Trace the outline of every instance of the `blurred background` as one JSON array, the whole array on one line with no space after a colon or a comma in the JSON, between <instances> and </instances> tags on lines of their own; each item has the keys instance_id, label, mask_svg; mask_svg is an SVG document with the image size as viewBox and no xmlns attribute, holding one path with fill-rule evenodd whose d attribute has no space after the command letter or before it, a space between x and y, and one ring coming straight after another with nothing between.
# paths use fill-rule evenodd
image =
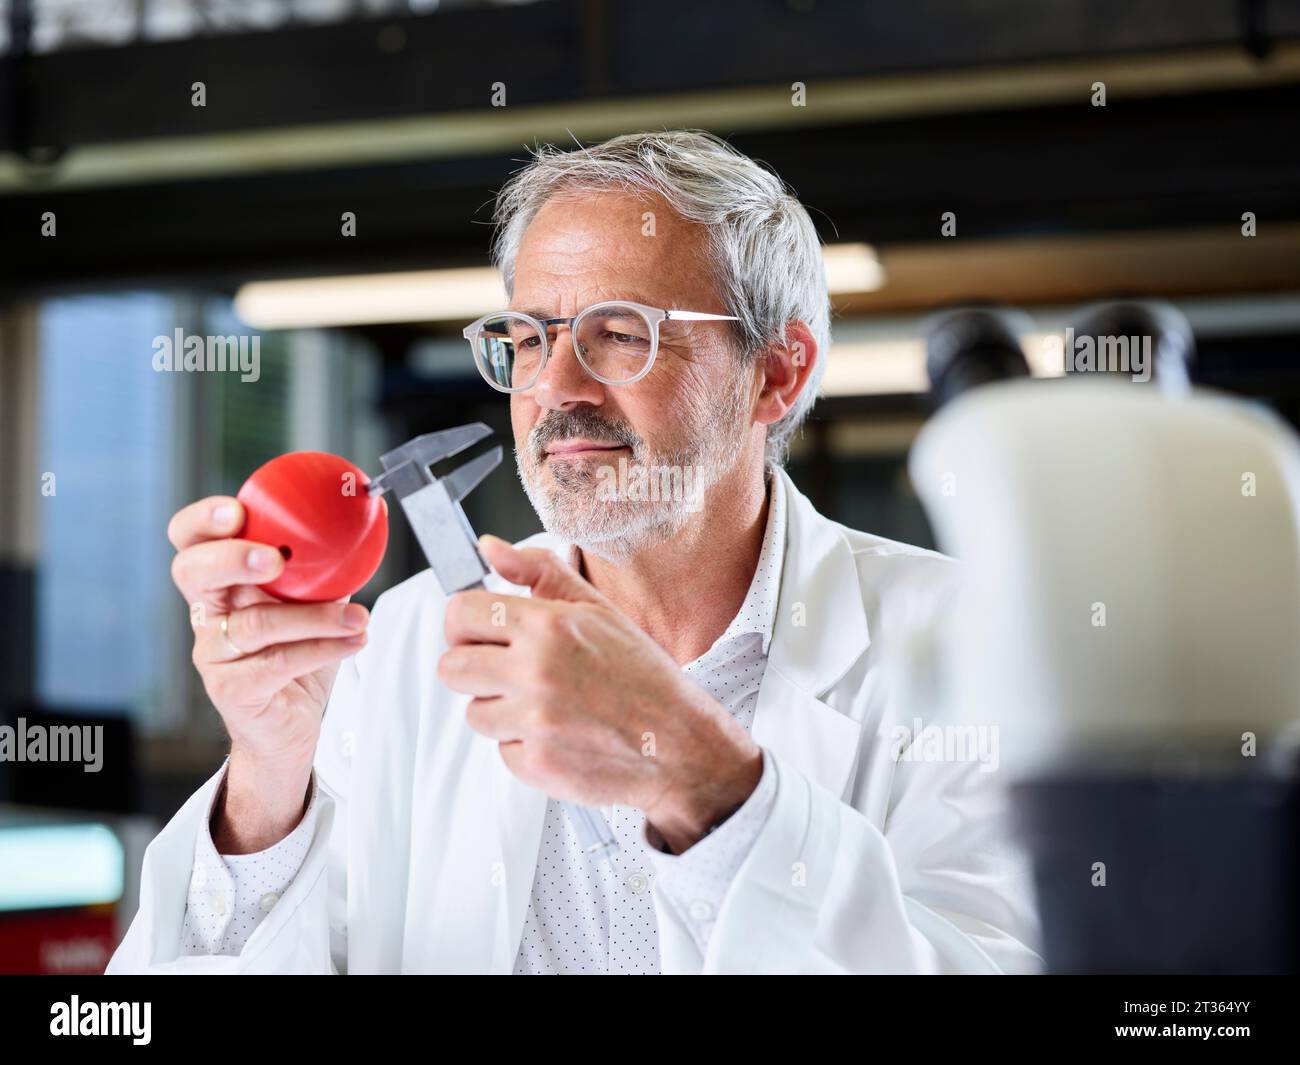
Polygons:
<instances>
[{"instance_id":1,"label":"blurred background","mask_svg":"<svg viewBox=\"0 0 1300 1065\"><path fill-rule=\"evenodd\" d=\"M852 526L931 547L931 533L905 473L905 455L927 412L921 318L938 307L982 301L1024 309L1022 345L1037 374L1060 373L1060 334L1081 305L1111 296L1160 296L1184 311L1197 335L1196 382L1246 396L1300 424L1300 6L1283 0L713 0L0 0L0 723L102 725L104 768L0 761L0 971L100 971L135 908L141 848L223 758L225 735L190 666L188 611L170 583L166 519L184 502L234 491L257 465L289 449L333 450L376 472L379 452L418 433L481 419L509 439L508 402L479 378L459 330L503 299L487 260L492 195L537 143L581 144L644 128L704 127L774 168L809 207L823 237L836 316L824 392L793 452L790 473L822 511ZM258 337L260 374L157 372L155 338L182 335ZM518 539L539 526L509 468L479 487L467 505L475 528ZM414 540L397 517L389 553L363 602L423 566Z\"/></svg>"}]
</instances>

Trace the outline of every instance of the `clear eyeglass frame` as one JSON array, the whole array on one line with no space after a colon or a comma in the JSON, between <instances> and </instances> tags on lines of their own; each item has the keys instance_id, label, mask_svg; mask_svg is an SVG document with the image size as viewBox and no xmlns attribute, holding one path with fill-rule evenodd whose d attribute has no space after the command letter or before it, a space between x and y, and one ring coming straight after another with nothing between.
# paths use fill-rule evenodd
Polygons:
<instances>
[{"instance_id":1,"label":"clear eyeglass frame","mask_svg":"<svg viewBox=\"0 0 1300 1065\"><path fill-rule=\"evenodd\" d=\"M462 335L470 344L475 363L480 373L490 386L503 393L523 392L532 387L540 377L549 359L551 347L549 331L552 326L567 326L575 337L579 332L580 324L587 316L614 308L628 308L639 312L645 320L649 330L650 350L642 368L630 378L612 379L602 375L591 366L584 356L580 346L575 343L575 353L584 370L595 379L605 384L617 386L630 385L643 378L652 368L658 351L660 325L665 321L740 321L737 316L685 310L657 308L627 300L610 300L591 305L574 316L540 319L518 311L496 311L482 316L464 329ZM503 386L494 377L492 369L485 364L481 342L483 328L488 322L514 318L535 328L542 345L542 354L535 371L526 384L510 387Z\"/></svg>"}]
</instances>

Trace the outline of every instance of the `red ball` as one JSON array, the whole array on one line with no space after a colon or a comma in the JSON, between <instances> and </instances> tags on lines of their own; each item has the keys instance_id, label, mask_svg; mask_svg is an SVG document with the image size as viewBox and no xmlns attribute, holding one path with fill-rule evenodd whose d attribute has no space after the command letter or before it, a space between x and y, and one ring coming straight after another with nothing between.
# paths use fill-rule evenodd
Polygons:
<instances>
[{"instance_id":1,"label":"red ball","mask_svg":"<svg viewBox=\"0 0 1300 1065\"><path fill-rule=\"evenodd\" d=\"M257 469L242 486L237 496L247 516L240 537L277 548L287 561L279 578L259 586L278 598L289 602L326 602L350 596L366 584L381 562L387 545L387 506L381 496L370 496L366 490L370 478L348 460L328 453L305 451L278 456Z\"/></svg>"}]
</instances>

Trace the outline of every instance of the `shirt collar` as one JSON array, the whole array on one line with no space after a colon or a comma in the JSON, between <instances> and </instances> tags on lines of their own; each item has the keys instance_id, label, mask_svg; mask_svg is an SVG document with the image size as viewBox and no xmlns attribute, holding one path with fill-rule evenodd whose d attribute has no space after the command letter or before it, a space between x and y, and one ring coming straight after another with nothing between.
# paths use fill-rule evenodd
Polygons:
<instances>
[{"instance_id":1,"label":"shirt collar","mask_svg":"<svg viewBox=\"0 0 1300 1065\"><path fill-rule=\"evenodd\" d=\"M772 637L778 604L786 541L786 502L783 480L778 476L768 474L769 506L764 536L756 569L743 603L714 647L744 635L757 634L762 637L762 651L766 654Z\"/></svg>"}]
</instances>

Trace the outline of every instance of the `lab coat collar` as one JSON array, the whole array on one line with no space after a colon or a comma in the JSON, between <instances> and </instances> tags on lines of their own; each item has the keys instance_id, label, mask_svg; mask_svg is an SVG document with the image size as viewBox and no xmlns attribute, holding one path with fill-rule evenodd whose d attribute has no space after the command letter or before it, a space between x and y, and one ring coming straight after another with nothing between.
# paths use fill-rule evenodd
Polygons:
<instances>
[{"instance_id":1,"label":"lab coat collar","mask_svg":"<svg viewBox=\"0 0 1300 1065\"><path fill-rule=\"evenodd\" d=\"M853 553L841 527L818 513L782 469L774 475L782 479L787 503L787 543L772 641L756 706L751 735L759 746L836 795L843 796L853 775L860 746L861 725L823 699L865 653L870 641L862 587Z\"/></svg>"},{"instance_id":2,"label":"lab coat collar","mask_svg":"<svg viewBox=\"0 0 1300 1065\"><path fill-rule=\"evenodd\" d=\"M784 482L787 514L787 543L769 663L801 689L820 696L839 681L868 648L870 637L860 581L853 553L841 527L818 513L808 499L797 489L783 469L774 474Z\"/></svg>"},{"instance_id":3,"label":"lab coat collar","mask_svg":"<svg viewBox=\"0 0 1300 1065\"><path fill-rule=\"evenodd\" d=\"M773 469L767 481L768 508L766 524L756 571L741 607L724 633L714 645L717 646L753 633L761 636L761 648L764 655L769 653L776 615L787 535L785 484ZM769 572L775 576L775 586L766 584L764 578Z\"/></svg>"}]
</instances>

